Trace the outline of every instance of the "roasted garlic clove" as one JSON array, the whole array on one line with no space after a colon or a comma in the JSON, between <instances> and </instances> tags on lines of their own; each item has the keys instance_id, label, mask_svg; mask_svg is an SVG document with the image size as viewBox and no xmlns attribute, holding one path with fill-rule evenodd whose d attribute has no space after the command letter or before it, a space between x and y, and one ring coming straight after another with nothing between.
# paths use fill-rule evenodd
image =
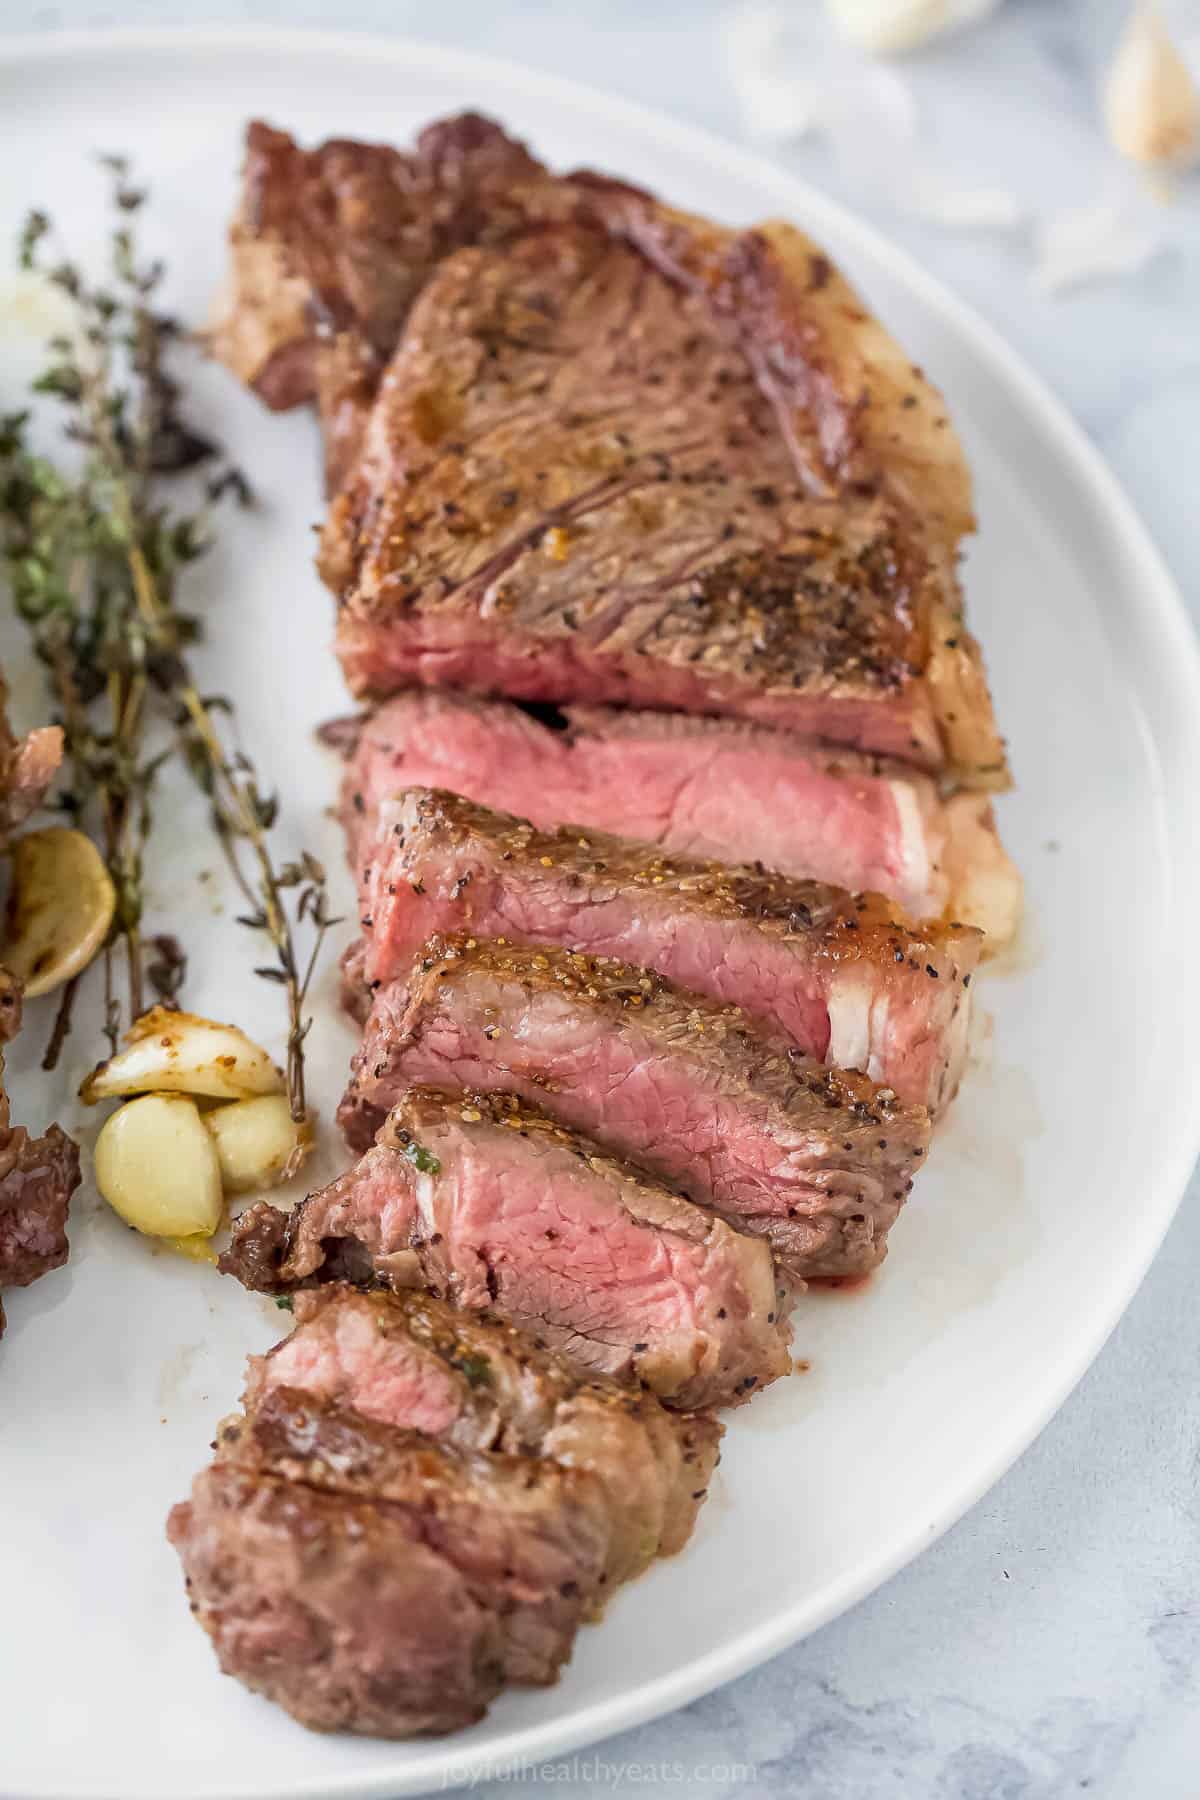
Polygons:
<instances>
[{"instance_id":1,"label":"roasted garlic clove","mask_svg":"<svg viewBox=\"0 0 1200 1800\"><path fill-rule=\"evenodd\" d=\"M136 1020L127 1035L127 1047L98 1066L80 1087L80 1098L90 1104L102 1099L138 1093L172 1092L234 1100L256 1095L282 1093L284 1078L265 1051L235 1026L218 1023L192 1014L156 1006Z\"/></svg>"},{"instance_id":2,"label":"roasted garlic clove","mask_svg":"<svg viewBox=\"0 0 1200 1800\"><path fill-rule=\"evenodd\" d=\"M128 1225L149 1236L172 1239L209 1238L221 1223L223 1202L220 1168L215 1146L192 1099L176 1094L147 1094L120 1107L105 1123L97 1139L94 1156L95 1179L100 1193Z\"/></svg>"},{"instance_id":3,"label":"roasted garlic clove","mask_svg":"<svg viewBox=\"0 0 1200 1800\"><path fill-rule=\"evenodd\" d=\"M235 1194L258 1191L278 1185L296 1172L311 1151L313 1139L310 1123L293 1121L286 1095L276 1094L239 1101L214 1108L203 1115L203 1122L215 1144L225 1192Z\"/></svg>"},{"instance_id":4,"label":"roasted garlic clove","mask_svg":"<svg viewBox=\"0 0 1200 1800\"><path fill-rule=\"evenodd\" d=\"M910 51L943 32L958 29L983 17L995 7L999 0L826 0L827 10L843 35L868 53L887 55Z\"/></svg>"},{"instance_id":5,"label":"roasted garlic clove","mask_svg":"<svg viewBox=\"0 0 1200 1800\"><path fill-rule=\"evenodd\" d=\"M101 856L89 838L75 829L53 827L27 833L16 840L11 849L11 885L0 962L22 981L26 995L33 997L49 992L82 972L102 947L110 929L115 909L115 891Z\"/></svg>"},{"instance_id":6,"label":"roasted garlic clove","mask_svg":"<svg viewBox=\"0 0 1200 1800\"><path fill-rule=\"evenodd\" d=\"M1109 134L1116 148L1133 161L1162 168L1184 169L1200 158L1200 92L1184 59L1172 43L1158 8L1147 0L1135 6L1108 75L1104 95L1104 111Z\"/></svg>"}]
</instances>

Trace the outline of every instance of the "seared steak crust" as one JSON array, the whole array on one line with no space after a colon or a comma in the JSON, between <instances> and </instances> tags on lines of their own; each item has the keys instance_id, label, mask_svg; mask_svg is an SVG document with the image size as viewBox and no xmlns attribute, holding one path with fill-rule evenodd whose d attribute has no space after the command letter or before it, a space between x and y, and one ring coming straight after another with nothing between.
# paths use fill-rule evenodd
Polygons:
<instances>
[{"instance_id":1,"label":"seared steak crust","mask_svg":"<svg viewBox=\"0 0 1200 1800\"><path fill-rule=\"evenodd\" d=\"M442 791L414 789L384 805L360 880L364 941L354 966L367 986L406 979L423 945L433 936L454 933L577 949L655 971L679 987L740 1008L786 1036L795 1047L837 1067L862 1070L909 1102L937 1109L953 1097L965 1058L970 979L979 954L979 933L957 925L911 930L880 895L859 895L749 867L671 857L631 841L565 828L552 833Z\"/></svg>"},{"instance_id":2,"label":"seared steak crust","mask_svg":"<svg viewBox=\"0 0 1200 1800\"><path fill-rule=\"evenodd\" d=\"M300 1387L315 1400L359 1413L386 1425L415 1429L461 1449L546 1458L593 1473L607 1496L611 1533L602 1585L611 1586L639 1572L658 1554L672 1554L686 1544L718 1456L721 1426L707 1414L671 1414L649 1393L588 1373L499 1317L465 1312L422 1291L360 1293L343 1286L327 1286L295 1294L296 1331L265 1357L251 1359L244 1405L253 1413L273 1387ZM262 1202L244 1215L222 1269L233 1273L249 1237L275 1238L278 1289L304 1279L289 1264L288 1216Z\"/></svg>"},{"instance_id":3,"label":"seared steak crust","mask_svg":"<svg viewBox=\"0 0 1200 1800\"><path fill-rule=\"evenodd\" d=\"M553 187L550 176L516 142L479 115L466 114L427 127L410 153L342 139L305 152L286 134L258 121L248 126L241 205L230 231L231 279L212 333L213 351L274 410L315 400L320 411L330 492L335 491L353 465L385 362L397 344L411 305L437 261L464 244L502 241L523 223L536 189Z\"/></svg>"},{"instance_id":4,"label":"seared steak crust","mask_svg":"<svg viewBox=\"0 0 1200 1800\"><path fill-rule=\"evenodd\" d=\"M981 681L968 715L982 724L957 757L941 729L941 673L949 645L968 644L950 554L918 516L887 493L814 489L741 347L712 316L706 292L682 292L633 250L583 226L543 230L501 250L463 249L441 266L422 292L366 427L359 461L332 507L322 547L321 569L339 599L338 646L349 682L358 692L382 694L413 682L456 685L537 700L582 700L674 708L749 718L934 768L964 760L963 776L988 784L1003 778L1003 762Z\"/></svg>"},{"instance_id":5,"label":"seared steak crust","mask_svg":"<svg viewBox=\"0 0 1200 1800\"><path fill-rule=\"evenodd\" d=\"M190 1499L173 1507L166 1528L184 1566L192 1610L212 1641L222 1671L278 1703L310 1728L396 1737L451 1731L480 1719L504 1682L503 1634L495 1612L475 1601L460 1573L415 1534L410 1514L363 1500L353 1501L271 1475L259 1475L220 1461L194 1479Z\"/></svg>"},{"instance_id":6,"label":"seared steak crust","mask_svg":"<svg viewBox=\"0 0 1200 1800\"><path fill-rule=\"evenodd\" d=\"M365 1249L378 1279L402 1288L418 1283L470 1310L497 1310L582 1367L628 1382L644 1382L666 1402L685 1408L735 1403L790 1370L787 1329L779 1313L770 1250L639 1171L602 1154L595 1145L510 1095L416 1089L402 1097L379 1140L355 1168L304 1202L292 1226L289 1265L301 1279L323 1268L329 1246L350 1240Z\"/></svg>"},{"instance_id":7,"label":"seared steak crust","mask_svg":"<svg viewBox=\"0 0 1200 1800\"><path fill-rule=\"evenodd\" d=\"M279 1701L306 1724L396 1736L455 1727L478 1716L503 1682L543 1685L555 1681L582 1619L596 1604L609 1536L605 1493L595 1477L548 1460L464 1450L321 1404L299 1389L269 1390L248 1418L228 1421L219 1432L217 1462L194 1483L191 1501L173 1509L167 1529L184 1562L192 1601L225 1669Z\"/></svg>"},{"instance_id":8,"label":"seared steak crust","mask_svg":"<svg viewBox=\"0 0 1200 1800\"><path fill-rule=\"evenodd\" d=\"M215 1461L169 1515L168 1536L182 1557L192 1609L212 1640L222 1667L314 1728L396 1737L452 1730L480 1717L503 1685L553 1683L583 1619L598 1615L610 1586L685 1540L715 1459L721 1428L705 1417L671 1418L649 1396L578 1378L565 1363L503 1323L469 1317L429 1298L328 1288L296 1299L297 1330L264 1358L252 1358L242 1413L219 1428Z\"/></svg>"},{"instance_id":9,"label":"seared steak crust","mask_svg":"<svg viewBox=\"0 0 1200 1800\"><path fill-rule=\"evenodd\" d=\"M0 1287L25 1286L67 1261L68 1247L65 1230L70 1197L79 1181L79 1155L77 1146L55 1124L41 1137L32 1139L22 1127L8 1128L0 1139Z\"/></svg>"},{"instance_id":10,"label":"seared steak crust","mask_svg":"<svg viewBox=\"0 0 1200 1800\"><path fill-rule=\"evenodd\" d=\"M556 178L490 123L470 115L429 128L412 154L339 141L305 153L283 134L251 126L242 206L232 232L233 284L217 351L273 405L321 396L337 483L347 477L324 538L323 568L343 603L338 638L351 681L374 693L411 681L444 682L531 698L612 700L758 718L949 770L971 785L1002 786L1007 778L977 648L964 628L953 565L958 538L972 525L969 477L940 400L812 241L783 225L734 234L668 208L631 186L586 173ZM396 352L368 426L363 419L379 365Z\"/></svg>"},{"instance_id":11,"label":"seared steak crust","mask_svg":"<svg viewBox=\"0 0 1200 1800\"><path fill-rule=\"evenodd\" d=\"M794 1292L806 1279L863 1275L883 1260L887 1237L929 1145L929 1115L858 1075L825 1067L752 1022L742 1011L675 990L659 977L617 962L566 951L462 940L431 944L414 978L378 991L340 1117L356 1146L369 1142L399 1094L414 1081L510 1093L656 1174L771 1244L783 1287Z\"/></svg>"}]
</instances>

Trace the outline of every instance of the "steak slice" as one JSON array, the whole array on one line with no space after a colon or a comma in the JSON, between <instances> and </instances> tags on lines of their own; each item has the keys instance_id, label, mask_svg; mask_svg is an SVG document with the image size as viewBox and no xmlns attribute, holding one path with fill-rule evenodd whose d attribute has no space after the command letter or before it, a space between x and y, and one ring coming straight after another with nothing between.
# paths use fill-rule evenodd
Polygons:
<instances>
[{"instance_id":1,"label":"steak slice","mask_svg":"<svg viewBox=\"0 0 1200 1800\"><path fill-rule=\"evenodd\" d=\"M811 239L781 224L735 234L670 209L631 186L587 173L554 177L496 127L471 115L430 127L412 154L340 141L308 153L262 124L250 127L242 204L232 232L233 282L216 349L275 406L319 398L338 497L324 538L322 566L340 601L339 647L352 684L372 693L419 681L538 699L615 701L757 719L941 769L974 786L1005 786L1008 777L977 647L964 626L954 564L959 537L973 525L968 472L938 396Z\"/></svg>"},{"instance_id":2,"label":"steak slice","mask_svg":"<svg viewBox=\"0 0 1200 1800\"><path fill-rule=\"evenodd\" d=\"M952 551L920 510L885 490L832 484L814 469L787 399L770 389L703 289L685 289L630 247L584 225L538 230L502 249L466 248L442 263L421 293L363 432L361 455L329 510L319 565L338 602L337 648L354 691L379 696L416 682L549 702L585 701L717 714L788 728L826 743L887 755L987 788L1007 780L978 649L966 629Z\"/></svg>"},{"instance_id":3,"label":"steak slice","mask_svg":"<svg viewBox=\"0 0 1200 1800\"><path fill-rule=\"evenodd\" d=\"M1020 878L999 842L987 796L960 794L943 801L935 782L902 765L809 745L792 734L733 721L674 714L572 708L548 725L513 705L430 689L399 693L356 726L343 784L342 813L354 862L358 842L369 842L378 807L399 789L415 785L449 789L478 803L525 817L543 830L569 823L658 844L675 855L762 864L788 875L884 893L916 920L954 916L986 930L990 950L1012 937L1020 911Z\"/></svg>"},{"instance_id":4,"label":"steak slice","mask_svg":"<svg viewBox=\"0 0 1200 1800\"><path fill-rule=\"evenodd\" d=\"M739 1007L786 1036L799 1049L839 1068L859 1069L909 1102L939 1109L956 1091L966 1052L970 980L979 955L979 933L957 925L909 929L885 900L745 867L673 857L598 832L538 832L532 825L439 790L411 789L379 808L378 825L361 877L363 947L351 966L368 986L407 978L422 947L432 936L467 931L478 937L571 948L652 970L681 988Z\"/></svg>"},{"instance_id":5,"label":"steak slice","mask_svg":"<svg viewBox=\"0 0 1200 1800\"><path fill-rule=\"evenodd\" d=\"M511 1094L669 1181L740 1228L768 1239L787 1294L809 1279L861 1275L876 1267L886 1254L886 1240L930 1141L926 1110L904 1105L864 1077L826 1068L755 1025L740 1011L674 989L659 978L609 959L481 941L456 940L430 946L418 977L378 991L341 1116L350 1137L368 1143L400 1091L412 1081ZM406 1120L413 1137L426 1145L428 1133Z\"/></svg>"},{"instance_id":6,"label":"steak slice","mask_svg":"<svg viewBox=\"0 0 1200 1800\"><path fill-rule=\"evenodd\" d=\"M248 1418L229 1421L219 1431L216 1462L193 1485L191 1500L172 1509L167 1531L183 1562L193 1607L214 1643L222 1668L282 1704L306 1725L392 1736L453 1728L477 1718L504 1682L549 1685L568 1658L579 1623L597 1603L608 1544L607 1504L596 1477L549 1460L466 1451L317 1402L306 1391L279 1387L269 1391Z\"/></svg>"},{"instance_id":7,"label":"steak slice","mask_svg":"<svg viewBox=\"0 0 1200 1800\"><path fill-rule=\"evenodd\" d=\"M245 1402L251 1412L274 1387L297 1388L324 1404L346 1408L385 1425L417 1430L458 1448L546 1458L592 1473L605 1491L611 1523L603 1585L610 1587L642 1571L657 1554L674 1554L687 1542L718 1457L721 1426L708 1415L668 1413L648 1391L626 1389L607 1378L589 1375L504 1320L462 1311L421 1291L361 1293L343 1286L327 1286L295 1294L296 1330L264 1357L251 1359ZM236 1272L253 1238L249 1266L264 1287L268 1252L276 1265L275 1287L289 1285L292 1219L264 1201L242 1216L233 1248L221 1262L226 1272Z\"/></svg>"},{"instance_id":8,"label":"steak slice","mask_svg":"<svg viewBox=\"0 0 1200 1800\"><path fill-rule=\"evenodd\" d=\"M305 1201L291 1222L287 1273L302 1280L323 1267L328 1242L362 1245L378 1278L402 1288L420 1284L471 1311L494 1309L582 1367L624 1382L644 1382L663 1400L685 1409L731 1403L789 1371L788 1332L777 1308L772 1261L767 1245L743 1234L510 1095L416 1089L402 1097L376 1144L351 1171Z\"/></svg>"},{"instance_id":9,"label":"steak slice","mask_svg":"<svg viewBox=\"0 0 1200 1800\"><path fill-rule=\"evenodd\" d=\"M318 398L321 358L340 336L367 345L380 366L397 344L412 303L437 262L463 244L504 240L522 227L536 202L532 189L555 188L554 178L499 126L476 114L466 113L426 127L410 153L340 138L306 152L286 133L257 120L247 126L241 202L230 230L230 275L210 337L213 352L272 409L286 409Z\"/></svg>"},{"instance_id":10,"label":"steak slice","mask_svg":"<svg viewBox=\"0 0 1200 1800\"><path fill-rule=\"evenodd\" d=\"M80 1180L79 1149L56 1124L34 1139L22 1127L0 1128L0 1289L26 1286L67 1262L69 1251L66 1229L70 1199ZM0 1335L6 1322L0 1303Z\"/></svg>"}]
</instances>

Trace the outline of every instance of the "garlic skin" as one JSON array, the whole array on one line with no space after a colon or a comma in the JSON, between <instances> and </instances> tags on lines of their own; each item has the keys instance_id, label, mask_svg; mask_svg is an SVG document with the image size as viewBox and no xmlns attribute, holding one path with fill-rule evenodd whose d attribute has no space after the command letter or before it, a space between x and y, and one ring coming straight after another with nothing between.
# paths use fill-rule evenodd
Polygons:
<instances>
[{"instance_id":1,"label":"garlic skin","mask_svg":"<svg viewBox=\"0 0 1200 1800\"><path fill-rule=\"evenodd\" d=\"M85 1104L132 1094L166 1091L231 1100L284 1091L284 1078L265 1052L239 1029L188 1013L157 1006L137 1019L126 1035L126 1047L94 1069L78 1090Z\"/></svg>"},{"instance_id":2,"label":"garlic skin","mask_svg":"<svg viewBox=\"0 0 1200 1800\"><path fill-rule=\"evenodd\" d=\"M104 863L92 840L76 830L59 826L25 833L11 848L12 881L0 952L0 960L21 982L30 999L47 993L82 973L104 944L115 912L115 891Z\"/></svg>"},{"instance_id":3,"label":"garlic skin","mask_svg":"<svg viewBox=\"0 0 1200 1800\"><path fill-rule=\"evenodd\" d=\"M845 37L870 54L889 55L911 51L944 32L961 28L979 20L995 9L1000 0L826 0L827 12Z\"/></svg>"},{"instance_id":4,"label":"garlic skin","mask_svg":"<svg viewBox=\"0 0 1200 1800\"><path fill-rule=\"evenodd\" d=\"M1153 168L1183 170L1200 159L1200 93L1187 65L1169 37L1159 9L1143 0L1133 11L1108 74L1103 95L1104 113L1109 136L1115 147L1131 161Z\"/></svg>"}]
</instances>

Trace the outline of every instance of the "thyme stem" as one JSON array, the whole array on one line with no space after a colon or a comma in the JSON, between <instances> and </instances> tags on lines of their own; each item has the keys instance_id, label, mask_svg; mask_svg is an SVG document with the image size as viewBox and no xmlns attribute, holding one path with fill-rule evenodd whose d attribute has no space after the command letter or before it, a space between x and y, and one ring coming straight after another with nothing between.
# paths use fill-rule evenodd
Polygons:
<instances>
[{"instance_id":1,"label":"thyme stem","mask_svg":"<svg viewBox=\"0 0 1200 1800\"><path fill-rule=\"evenodd\" d=\"M229 702L201 696L185 656L200 627L173 602L177 570L207 549L206 516L172 514L159 496L159 477L198 468L217 448L185 424L164 354L176 328L152 303L163 269L138 262L131 218L145 201L122 158L106 158L119 221L112 235L112 291L93 285L65 258L44 273L71 302L79 330L50 340L54 361L34 383L35 392L57 396L68 409L67 435L87 448L83 473L74 479L27 449L24 414L0 419L0 556L9 569L16 603L49 674L64 728L72 791L65 803L82 824L92 807L116 899L114 925L104 949L105 1031L115 1052L121 1026L113 953L121 947L130 1017L144 1011L146 978L173 1003L187 962L174 938L151 939L172 949L147 970L142 922L144 862L151 831L151 786L165 759L177 755L211 802L213 826L250 910L241 922L269 937L276 962L255 972L286 988L288 1096L294 1119L306 1117L304 1053L306 1000L330 918L323 869L309 854L278 867L268 841L278 803L261 792L253 766L241 750L230 751L213 714ZM47 216L34 212L21 233L20 266L35 269L51 229ZM238 471L227 467L207 483L210 503L229 490L246 502L250 489ZM64 994L46 1057L57 1060L71 1020L74 983ZM306 920L312 931L311 950L302 972L294 932ZM149 735L166 727L170 748L147 757ZM105 727L94 724L94 706L104 700ZM284 891L297 888L293 921Z\"/></svg>"}]
</instances>

